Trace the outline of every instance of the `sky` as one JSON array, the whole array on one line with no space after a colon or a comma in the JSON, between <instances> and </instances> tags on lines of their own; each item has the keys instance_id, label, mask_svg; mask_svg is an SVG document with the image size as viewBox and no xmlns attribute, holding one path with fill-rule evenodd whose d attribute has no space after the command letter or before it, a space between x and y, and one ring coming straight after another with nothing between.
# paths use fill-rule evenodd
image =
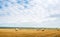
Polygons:
<instances>
[{"instance_id":1,"label":"sky","mask_svg":"<svg viewBox=\"0 0 60 37\"><path fill-rule=\"evenodd\" d=\"M60 0L11 0L13 1L9 0L0 0L0 27L39 27L52 28L60 28Z\"/></svg>"}]
</instances>

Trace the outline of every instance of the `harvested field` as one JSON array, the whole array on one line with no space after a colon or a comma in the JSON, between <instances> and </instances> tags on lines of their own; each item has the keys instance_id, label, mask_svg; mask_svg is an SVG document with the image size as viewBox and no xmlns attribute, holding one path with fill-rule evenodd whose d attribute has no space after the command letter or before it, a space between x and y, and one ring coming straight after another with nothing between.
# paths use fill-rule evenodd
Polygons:
<instances>
[{"instance_id":1,"label":"harvested field","mask_svg":"<svg viewBox=\"0 0 60 37\"><path fill-rule=\"evenodd\" d=\"M3 29L0 28L0 37L60 37L60 29L17 29L11 28L12 29L7 28L5 29L1 28Z\"/></svg>"}]
</instances>

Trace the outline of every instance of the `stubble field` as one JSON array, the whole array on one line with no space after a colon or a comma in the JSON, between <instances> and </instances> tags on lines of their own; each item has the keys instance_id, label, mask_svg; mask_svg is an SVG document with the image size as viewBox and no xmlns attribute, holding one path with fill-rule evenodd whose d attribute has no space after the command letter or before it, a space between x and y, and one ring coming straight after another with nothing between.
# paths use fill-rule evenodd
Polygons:
<instances>
[{"instance_id":1,"label":"stubble field","mask_svg":"<svg viewBox=\"0 0 60 37\"><path fill-rule=\"evenodd\" d=\"M60 29L0 29L0 37L60 37Z\"/></svg>"}]
</instances>

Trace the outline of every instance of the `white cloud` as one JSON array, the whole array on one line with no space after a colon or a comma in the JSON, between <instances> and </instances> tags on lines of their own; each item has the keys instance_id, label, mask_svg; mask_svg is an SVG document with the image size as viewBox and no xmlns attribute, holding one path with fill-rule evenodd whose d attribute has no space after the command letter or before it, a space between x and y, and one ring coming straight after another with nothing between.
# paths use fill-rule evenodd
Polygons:
<instances>
[{"instance_id":1,"label":"white cloud","mask_svg":"<svg viewBox=\"0 0 60 37\"><path fill-rule=\"evenodd\" d=\"M57 17L49 17L50 15L59 14L60 14L60 7L58 7L59 5L59 0L34 0L30 2L29 5L30 7L31 5L31 8L25 9L24 9L23 5L14 4L14 6L12 5L8 7L8 8L3 11L2 10L3 14L5 12L9 12L10 14L10 16L8 16L0 17L0 23L18 23L16 24L20 23L24 23L27 22L27 23L29 22L33 23L42 24L42 23L48 21L52 21L57 20ZM57 7L57 5L58 5L58 6ZM20 8L22 9L19 9ZM1 10L0 12L1 13ZM49 22L47 22L47 23L48 23Z\"/></svg>"}]
</instances>

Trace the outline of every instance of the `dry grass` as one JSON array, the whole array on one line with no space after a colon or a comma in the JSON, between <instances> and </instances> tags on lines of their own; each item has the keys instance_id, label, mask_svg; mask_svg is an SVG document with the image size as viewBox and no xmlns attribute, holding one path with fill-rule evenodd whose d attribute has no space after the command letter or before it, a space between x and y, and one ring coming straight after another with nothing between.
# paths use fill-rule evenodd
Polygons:
<instances>
[{"instance_id":1,"label":"dry grass","mask_svg":"<svg viewBox=\"0 0 60 37\"><path fill-rule=\"evenodd\" d=\"M11 29L0 29L0 37L60 37L60 30L52 29L17 29L19 30Z\"/></svg>"}]
</instances>

